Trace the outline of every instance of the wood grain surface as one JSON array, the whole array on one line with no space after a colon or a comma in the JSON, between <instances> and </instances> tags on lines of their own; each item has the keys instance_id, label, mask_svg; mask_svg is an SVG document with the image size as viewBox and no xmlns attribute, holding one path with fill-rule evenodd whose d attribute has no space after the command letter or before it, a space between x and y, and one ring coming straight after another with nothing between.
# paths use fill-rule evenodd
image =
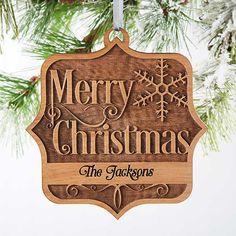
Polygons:
<instances>
[{"instance_id":1,"label":"wood grain surface","mask_svg":"<svg viewBox=\"0 0 236 236\"><path fill-rule=\"evenodd\" d=\"M110 41L111 28L104 36L104 48L99 51L87 54L61 54L50 57L43 64L41 74L41 105L39 113L33 122L27 129L39 145L42 157L43 189L46 196L52 201L58 203L89 203L101 206L118 218L133 206L146 203L177 203L187 198L191 192L192 186L192 161L193 151L197 142L207 129L195 112L192 97L192 66L184 56L174 53L144 53L135 51L129 48L129 37L127 32L122 29L123 40L116 38Z\"/></svg>"}]
</instances>

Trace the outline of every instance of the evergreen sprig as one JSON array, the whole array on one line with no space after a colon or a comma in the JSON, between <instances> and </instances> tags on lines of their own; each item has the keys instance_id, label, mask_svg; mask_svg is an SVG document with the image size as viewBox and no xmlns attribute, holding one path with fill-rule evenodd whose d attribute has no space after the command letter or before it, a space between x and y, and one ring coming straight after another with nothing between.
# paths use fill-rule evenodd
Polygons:
<instances>
[{"instance_id":1,"label":"evergreen sprig","mask_svg":"<svg viewBox=\"0 0 236 236\"><path fill-rule=\"evenodd\" d=\"M0 133L2 137L1 140L5 141L5 145L10 146L13 151L13 153L20 157L23 153L22 145L26 140L26 134L25 129L32 121L36 115L38 111L39 107L39 96L38 85L39 77L35 76L28 80L3 73L0 73L0 123L1 121Z\"/></svg>"},{"instance_id":2,"label":"evergreen sprig","mask_svg":"<svg viewBox=\"0 0 236 236\"><path fill-rule=\"evenodd\" d=\"M28 46L26 50L35 56L40 59L45 59L54 54L67 53L89 52L92 46L92 44L90 44L76 38L74 34L70 32L65 33L53 30L54 31L50 30L44 34L44 37L39 39L32 44Z\"/></svg>"},{"instance_id":3,"label":"evergreen sprig","mask_svg":"<svg viewBox=\"0 0 236 236\"><path fill-rule=\"evenodd\" d=\"M154 0L148 1L144 0L142 3L139 16L140 33L138 43L140 48L142 46L151 50L159 52L174 51L179 50L181 46L185 46L188 50L188 43L191 42L187 35L187 27L189 23L195 21L191 16L191 8L187 6L189 5L188 1L184 1L174 0L173 1L167 0L162 1L158 0Z\"/></svg>"},{"instance_id":4,"label":"evergreen sprig","mask_svg":"<svg viewBox=\"0 0 236 236\"><path fill-rule=\"evenodd\" d=\"M44 36L45 32L53 28L64 32L70 29L70 26L75 15L78 14L81 8L81 4L79 1L72 4L63 4L58 2L58 0L31 0L31 4L25 9L25 5L24 4L21 10L22 14L23 12L21 19L19 23L20 32L23 39L29 37L32 39L38 39Z\"/></svg>"},{"instance_id":5,"label":"evergreen sprig","mask_svg":"<svg viewBox=\"0 0 236 236\"><path fill-rule=\"evenodd\" d=\"M18 26L16 21L15 14L13 6L13 1L9 0L0 0L0 40L2 41L6 32L9 32L9 30L12 30L14 38L18 36ZM0 48L0 53L1 51L1 46Z\"/></svg>"},{"instance_id":6,"label":"evergreen sprig","mask_svg":"<svg viewBox=\"0 0 236 236\"><path fill-rule=\"evenodd\" d=\"M236 92L236 85L230 83L226 83L223 88L215 87L213 92L211 89L208 93L209 97L205 99L201 105L197 106L197 111L201 119L206 125L208 129L207 133L204 136L202 141L204 145L203 144L204 149L208 152L210 150L215 151L219 151L220 143L223 141L229 141L231 136L236 130L235 111L235 102L233 102L233 97Z\"/></svg>"},{"instance_id":7,"label":"evergreen sprig","mask_svg":"<svg viewBox=\"0 0 236 236\"><path fill-rule=\"evenodd\" d=\"M101 1L96 1L88 2L88 3L84 5L84 9L86 20L88 23L89 34L83 40L89 43L93 43L102 39L104 34L108 29L112 27L113 23L113 2L109 0L99 0ZM135 17L138 13L139 6L140 4L140 0L124 0L124 28L128 30L128 29L132 29L135 23Z\"/></svg>"},{"instance_id":8,"label":"evergreen sprig","mask_svg":"<svg viewBox=\"0 0 236 236\"><path fill-rule=\"evenodd\" d=\"M236 90L236 85L235 76L236 68L234 65L230 65L225 58L221 58L221 60L217 60L211 59L209 63L204 65L202 71L199 70L198 74L195 72L195 92L194 90L195 102L196 108L199 115L202 120L206 125L208 129L206 134L202 137L203 146L206 152L211 151L219 151L220 143L223 141L229 141L230 137L236 130L236 119L235 121L236 113L236 96L235 98Z\"/></svg>"},{"instance_id":9,"label":"evergreen sprig","mask_svg":"<svg viewBox=\"0 0 236 236\"><path fill-rule=\"evenodd\" d=\"M236 63L236 26L235 28L236 22L235 16L236 2L233 0L226 0L224 1L214 0L212 1L205 1L202 7L201 19L205 28L205 32L203 38L208 40L208 48L214 55L217 59L222 54L229 51L231 63Z\"/></svg>"}]
</instances>

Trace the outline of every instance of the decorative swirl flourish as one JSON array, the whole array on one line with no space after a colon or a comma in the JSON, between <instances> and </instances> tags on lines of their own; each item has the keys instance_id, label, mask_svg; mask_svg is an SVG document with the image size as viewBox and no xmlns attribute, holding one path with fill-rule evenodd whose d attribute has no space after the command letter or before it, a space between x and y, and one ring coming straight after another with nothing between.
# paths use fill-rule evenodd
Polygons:
<instances>
[{"instance_id":1,"label":"decorative swirl flourish","mask_svg":"<svg viewBox=\"0 0 236 236\"><path fill-rule=\"evenodd\" d=\"M70 153L71 152L71 148L68 144L64 144L63 146L62 144L62 148L61 146L63 154L66 155Z\"/></svg>"},{"instance_id":2,"label":"decorative swirl flourish","mask_svg":"<svg viewBox=\"0 0 236 236\"><path fill-rule=\"evenodd\" d=\"M70 114L79 122L85 126L93 128L97 128L101 126L105 123L106 119L106 117L103 117L103 120L98 123L95 124L91 124L87 123L81 119L79 118L72 112L66 107L64 105L60 104L66 111ZM94 105L91 105L87 107L83 110L85 111L89 110L92 107L94 107ZM97 106L102 109L98 104Z\"/></svg>"},{"instance_id":3,"label":"decorative swirl flourish","mask_svg":"<svg viewBox=\"0 0 236 236\"><path fill-rule=\"evenodd\" d=\"M91 190L95 192L101 192L112 186L114 185L105 185L105 187L101 188L99 188L95 185L88 185L90 186L86 185L81 185L81 187L83 187L89 190Z\"/></svg>"},{"instance_id":4,"label":"decorative swirl flourish","mask_svg":"<svg viewBox=\"0 0 236 236\"><path fill-rule=\"evenodd\" d=\"M101 111L103 116L102 120L95 124L92 124L85 121L80 118L75 114L68 108L62 104L59 104L58 103L56 107L55 104L51 105L52 104L47 105L50 106L46 111L44 115L46 119L50 121L50 123L46 126L49 128L53 128L55 124L55 120L56 122L60 118L62 114L61 110L57 107L59 105L62 107L79 122L83 125L87 127L96 128L100 127L108 120L117 120L121 117L124 112L124 108L119 114L119 109L115 106L114 105L110 105L105 107L104 108L99 105L90 105L85 108L84 111L87 111L93 107L97 107L102 110Z\"/></svg>"},{"instance_id":5,"label":"decorative swirl flourish","mask_svg":"<svg viewBox=\"0 0 236 236\"><path fill-rule=\"evenodd\" d=\"M119 112L119 111L117 107L113 105L108 105L110 106L106 106L103 110L103 111L104 118L105 116L107 120L113 120L115 121L119 119L123 114L126 107L125 105L120 113Z\"/></svg>"},{"instance_id":6,"label":"decorative swirl flourish","mask_svg":"<svg viewBox=\"0 0 236 236\"><path fill-rule=\"evenodd\" d=\"M134 185L122 184L118 184L114 185L110 184L111 185L106 185L102 188L99 188L95 185L71 185L67 186L66 191L68 195L73 197L77 197L79 193L79 187L84 188L91 191L98 192L102 192L107 189L111 187L114 187L113 198L113 203L115 207L115 208L120 209L122 205L122 193L121 188L123 187L135 192L142 192L152 188L156 188L155 190L157 194L157 198L161 198L167 195L169 191L169 186L166 184L152 184L146 185L142 184L133 186Z\"/></svg>"},{"instance_id":7,"label":"decorative swirl flourish","mask_svg":"<svg viewBox=\"0 0 236 236\"><path fill-rule=\"evenodd\" d=\"M159 184L161 185L157 185L156 194L157 192L157 197L160 198L168 194L169 190L169 189L168 185L164 184Z\"/></svg>"},{"instance_id":8,"label":"decorative swirl flourish","mask_svg":"<svg viewBox=\"0 0 236 236\"><path fill-rule=\"evenodd\" d=\"M115 120L119 118L119 115L118 118L116 117L118 113L118 109L117 107L113 105L108 105L110 106L106 106L103 110L103 115L106 119L111 120Z\"/></svg>"},{"instance_id":9,"label":"decorative swirl flourish","mask_svg":"<svg viewBox=\"0 0 236 236\"><path fill-rule=\"evenodd\" d=\"M68 185L66 189L66 192L68 196L77 197L79 194L79 186L77 185Z\"/></svg>"},{"instance_id":10,"label":"decorative swirl flourish","mask_svg":"<svg viewBox=\"0 0 236 236\"><path fill-rule=\"evenodd\" d=\"M47 124L47 128L51 128L49 129L53 128L56 120L60 119L61 115L61 110L57 107L53 106L50 104L49 104L47 109L46 112L45 114L44 112L44 117L51 122Z\"/></svg>"},{"instance_id":11,"label":"decorative swirl flourish","mask_svg":"<svg viewBox=\"0 0 236 236\"><path fill-rule=\"evenodd\" d=\"M79 122L83 125L89 127L96 128L100 127L108 120L118 120L121 116L123 114L123 110L119 115L119 111L117 107L113 105L106 106L105 108L102 107L98 105L93 105L87 106L84 110L84 111L88 111L90 109L95 106L101 109L102 110L103 118L101 121L95 124L91 124L84 121L80 118L76 116L73 112L63 105L61 103L60 105L70 114Z\"/></svg>"},{"instance_id":12,"label":"decorative swirl flourish","mask_svg":"<svg viewBox=\"0 0 236 236\"><path fill-rule=\"evenodd\" d=\"M167 184L153 184L146 186L142 184L137 187L139 188L134 188L130 185L124 185L128 188L133 191L137 192L141 192L152 188L156 188L157 198L159 198L163 197L168 194L169 190L169 188Z\"/></svg>"},{"instance_id":13,"label":"decorative swirl flourish","mask_svg":"<svg viewBox=\"0 0 236 236\"><path fill-rule=\"evenodd\" d=\"M139 186L139 190L142 191L146 190L145 189L145 185L141 184Z\"/></svg>"}]
</instances>

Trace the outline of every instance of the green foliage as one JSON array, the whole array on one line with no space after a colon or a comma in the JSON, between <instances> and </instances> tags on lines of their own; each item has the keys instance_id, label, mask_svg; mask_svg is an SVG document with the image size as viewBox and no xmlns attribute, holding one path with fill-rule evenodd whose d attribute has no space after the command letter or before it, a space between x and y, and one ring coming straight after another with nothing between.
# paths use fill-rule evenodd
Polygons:
<instances>
[{"instance_id":1,"label":"green foliage","mask_svg":"<svg viewBox=\"0 0 236 236\"><path fill-rule=\"evenodd\" d=\"M148 45L152 50L159 52L162 51L172 51L179 50L181 46L185 45L188 50L187 40L189 41L187 34L187 27L189 23L194 21L191 17L191 9L192 8L188 7L189 3L184 4L177 0L172 1L168 0L161 1L159 0L154 0L148 1L144 0L141 7L139 17L141 31L138 42L140 46L147 48Z\"/></svg>"},{"instance_id":2,"label":"green foliage","mask_svg":"<svg viewBox=\"0 0 236 236\"><path fill-rule=\"evenodd\" d=\"M86 20L88 23L89 32L90 32L85 38L84 40L90 43L102 39L105 32L107 30L112 27L113 23L113 2L109 0L99 0L101 1L97 1L94 3L89 3L84 5L84 9ZM124 0L124 28L128 30L134 28L135 22L135 17L138 13L139 6L140 4L140 0Z\"/></svg>"},{"instance_id":3,"label":"green foliage","mask_svg":"<svg viewBox=\"0 0 236 236\"><path fill-rule=\"evenodd\" d=\"M16 37L18 36L18 27L16 21L15 14L13 8L13 4L11 0L0 0L0 40L3 40L5 32L7 32L11 29L13 32L13 36ZM1 46L0 49L1 51Z\"/></svg>"},{"instance_id":4,"label":"green foliage","mask_svg":"<svg viewBox=\"0 0 236 236\"><path fill-rule=\"evenodd\" d=\"M28 47L27 51L31 53L40 59L45 59L54 54L65 53L77 53L83 50L85 52L91 51L90 50L92 46L92 44L87 43L77 39L73 33L65 33L67 34L57 31L47 31L44 35L44 37L39 39L33 44Z\"/></svg>"},{"instance_id":5,"label":"green foliage","mask_svg":"<svg viewBox=\"0 0 236 236\"><path fill-rule=\"evenodd\" d=\"M26 139L26 134L25 129L32 121L36 115L38 111L39 107L39 95L38 86L39 77L33 77L29 80L24 80L24 79L5 74L6 73L0 73L0 118L1 126L0 128L1 140L6 142L5 145L9 146L13 149L13 153L20 157L23 153L22 143L24 143Z\"/></svg>"},{"instance_id":6,"label":"green foliage","mask_svg":"<svg viewBox=\"0 0 236 236\"><path fill-rule=\"evenodd\" d=\"M79 2L72 4L73 5L59 3L58 0L31 0L30 6L26 9L24 9L24 5L21 10L24 12L21 19L19 23L20 32L22 38L30 37L32 39L37 39L43 37L46 31L52 28L59 30L63 32L69 30L71 24L74 16L79 13L79 11L81 8L81 3Z\"/></svg>"},{"instance_id":7,"label":"green foliage","mask_svg":"<svg viewBox=\"0 0 236 236\"><path fill-rule=\"evenodd\" d=\"M233 103L233 97L236 93L236 85L230 83L226 83L223 88L219 88L216 84L214 90L208 90L208 96L201 105L197 106L197 111L199 115L202 120L206 125L208 129L207 133L204 136L202 141L204 145L206 151L212 150L213 151L219 151L220 143L223 141L229 141L230 137L234 133L236 129L236 125L235 116L236 115L234 107L235 107L235 103Z\"/></svg>"},{"instance_id":8,"label":"green foliage","mask_svg":"<svg viewBox=\"0 0 236 236\"><path fill-rule=\"evenodd\" d=\"M231 63L236 63L236 34L235 23L236 25L235 18L235 10L236 6L235 1L231 0L220 1L218 0L212 1L205 1L202 7L202 14L201 18L205 28L204 39L208 39L208 49L213 53L216 58L221 57L219 56L227 51L230 55Z\"/></svg>"},{"instance_id":9,"label":"green foliage","mask_svg":"<svg viewBox=\"0 0 236 236\"><path fill-rule=\"evenodd\" d=\"M223 141L229 141L230 137L236 130L236 109L235 111L236 103L236 88L235 77L236 67L228 62L226 58L221 58L221 60L217 60L211 59L209 63L204 65L202 71L200 71L200 67L198 73L199 74L195 73L195 92L194 90L195 102L196 108L199 115L202 120L206 125L208 129L202 140L204 145L203 145L206 152L211 150L214 151L219 151L220 143Z\"/></svg>"},{"instance_id":10,"label":"green foliage","mask_svg":"<svg viewBox=\"0 0 236 236\"><path fill-rule=\"evenodd\" d=\"M89 33L81 40L77 39L73 33L68 29L71 23L73 15L74 17L73 11L76 9L80 9L81 4L72 4L74 5L60 4L52 1L50 4L51 10L47 12L54 12L57 5L73 8L68 11L72 11L69 18L66 18L68 28L64 26L54 27L49 20L36 25L34 25L35 23L31 23L27 17L24 22L29 24L28 28L32 27L32 24L34 29L40 29L35 32L35 37L33 39L34 43L26 50L36 55L36 56L40 58L46 58L50 55L57 53L73 53L82 51L84 52L89 51L97 44L101 41L106 30L112 27L113 21L113 5L112 1L108 0L103 0L99 1L89 1L85 4L83 4L83 10L81 13L86 20ZM135 16L138 12L139 0L124 0L124 24L125 29L134 28ZM27 12L28 15L33 15L33 10L30 8ZM26 24L23 24L24 29L27 34L29 33L27 27L25 28ZM45 32L40 35L36 32ZM33 16L31 20L35 21ZM39 14L37 10L34 11L38 14ZM42 13L43 16L47 13Z\"/></svg>"}]
</instances>

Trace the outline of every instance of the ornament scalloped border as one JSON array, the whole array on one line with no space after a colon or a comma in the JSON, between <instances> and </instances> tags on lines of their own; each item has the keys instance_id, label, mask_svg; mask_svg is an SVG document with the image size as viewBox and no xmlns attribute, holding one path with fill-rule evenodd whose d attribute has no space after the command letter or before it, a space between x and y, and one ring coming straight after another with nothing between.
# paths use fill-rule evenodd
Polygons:
<instances>
[{"instance_id":1,"label":"ornament scalloped border","mask_svg":"<svg viewBox=\"0 0 236 236\"><path fill-rule=\"evenodd\" d=\"M182 62L188 74L187 92L188 100L188 109L194 121L198 124L201 129L192 141L189 150L187 161L192 164L193 152L197 143L201 136L205 133L207 129L205 125L198 116L194 108L192 94L193 96L192 79L192 67L188 59L184 56L178 53L148 53L138 52L134 50L129 47L128 33L125 31L123 32L124 36L124 40L123 42L119 39L114 37L113 41L109 41L109 36L111 29L105 33L104 40L105 47L98 51L87 54L60 54L54 55L50 57L43 63L41 71L41 103L39 112L34 120L27 128L27 132L34 138L38 145L41 153L42 159L43 187L43 191L46 197L51 201L55 203L61 203L65 204L70 203L93 204L101 207L109 211L115 218L119 219L125 212L134 207L142 204L161 203L176 203L181 202L188 198L191 193L192 189L192 180L190 185L189 183L185 190L181 195L176 198L172 199L167 199L163 198L157 199L143 199L137 200L129 204L125 207L118 213L117 213L110 207L106 204L102 202L96 200L88 199L60 199L54 196L49 189L48 184L44 180L45 175L44 171L43 166L47 164L47 155L45 147L43 143L39 137L33 132L33 129L42 118L44 115L46 108L46 72L51 65L55 62L59 60L66 60L77 59L81 60L86 59L94 59L103 56L108 52L116 45L122 49L126 53L131 56L136 58L147 59L174 59ZM169 183L162 183L165 184L171 184Z\"/></svg>"}]
</instances>

